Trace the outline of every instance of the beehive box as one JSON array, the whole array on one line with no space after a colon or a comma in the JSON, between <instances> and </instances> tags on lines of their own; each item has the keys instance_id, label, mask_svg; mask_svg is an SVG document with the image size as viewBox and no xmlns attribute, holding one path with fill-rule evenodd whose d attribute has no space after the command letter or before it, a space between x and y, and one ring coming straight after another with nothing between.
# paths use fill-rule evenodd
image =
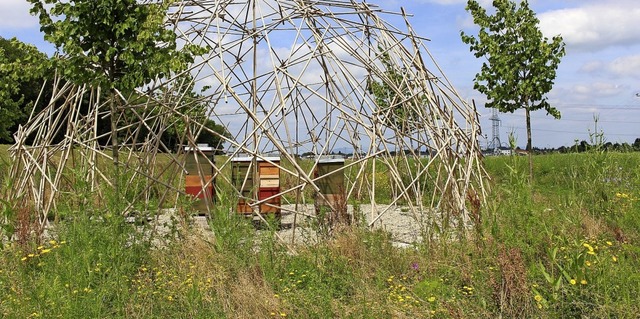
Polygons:
<instances>
[{"instance_id":1,"label":"beehive box","mask_svg":"<svg viewBox=\"0 0 640 319\"><path fill-rule=\"evenodd\" d=\"M280 184L280 170L278 165L280 161L278 157L270 157L263 159L256 159L257 169L252 168L253 157L237 157L232 159L232 182L239 195L237 213L246 214L251 214L253 211L251 204L257 201L268 200L260 205L258 209L258 213L270 213L281 214L281 207ZM256 174L257 182L254 182L254 174Z\"/></svg>"},{"instance_id":2,"label":"beehive box","mask_svg":"<svg viewBox=\"0 0 640 319\"><path fill-rule=\"evenodd\" d=\"M317 178L316 185L318 186L319 190L315 197L316 202L315 205L317 211L323 208L333 210L344 206L346 198L345 191L344 165L345 161L342 157L327 156L319 159L314 172L314 177Z\"/></svg>"},{"instance_id":3,"label":"beehive box","mask_svg":"<svg viewBox=\"0 0 640 319\"><path fill-rule=\"evenodd\" d=\"M214 149L205 144L200 144L195 147L185 147L184 161L185 175L185 193L195 198L194 208L201 213L207 213L207 206L212 207L215 197L215 190L214 169L212 164L214 161Z\"/></svg>"}]
</instances>

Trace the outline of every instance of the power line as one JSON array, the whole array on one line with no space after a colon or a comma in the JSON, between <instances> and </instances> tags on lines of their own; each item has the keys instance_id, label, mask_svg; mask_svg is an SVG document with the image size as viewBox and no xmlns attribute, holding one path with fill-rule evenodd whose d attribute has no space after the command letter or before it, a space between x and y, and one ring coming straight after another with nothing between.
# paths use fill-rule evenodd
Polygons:
<instances>
[{"instance_id":1,"label":"power line","mask_svg":"<svg viewBox=\"0 0 640 319\"><path fill-rule=\"evenodd\" d=\"M532 132L538 132L540 131L545 132L560 133L581 134L590 133L588 132L583 132L585 131L578 132L574 131L556 130L544 129L532 128ZM640 137L640 133L636 134L623 134L609 133L605 133L605 136L619 136L636 137ZM511 128L522 130L526 130L526 128L517 126L515 126Z\"/></svg>"},{"instance_id":2,"label":"power line","mask_svg":"<svg viewBox=\"0 0 640 319\"><path fill-rule=\"evenodd\" d=\"M566 104L562 103L564 104L554 104L554 106L565 107L601 107L605 109L621 109L625 110L630 109L640 109L640 105L634 104L636 105L628 104Z\"/></svg>"},{"instance_id":3,"label":"power line","mask_svg":"<svg viewBox=\"0 0 640 319\"><path fill-rule=\"evenodd\" d=\"M610 123L633 124L640 124L640 121L631 121L611 120L607 120L599 119L598 122L601 123ZM586 122L589 122L594 123L594 122L593 118L589 119L580 119L562 118L557 120L558 121ZM551 117L537 116L531 116L531 119L538 120L552 120L556 121L555 119ZM523 114L515 114L511 113L513 114L502 114L507 116L508 117L517 117L522 118L526 116Z\"/></svg>"}]
</instances>

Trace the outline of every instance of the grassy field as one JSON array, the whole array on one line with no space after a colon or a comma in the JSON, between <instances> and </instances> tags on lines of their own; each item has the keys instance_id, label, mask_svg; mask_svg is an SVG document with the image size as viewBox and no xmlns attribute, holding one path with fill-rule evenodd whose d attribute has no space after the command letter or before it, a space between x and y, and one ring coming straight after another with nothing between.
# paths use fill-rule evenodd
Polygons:
<instances>
[{"instance_id":1,"label":"grassy field","mask_svg":"<svg viewBox=\"0 0 640 319\"><path fill-rule=\"evenodd\" d=\"M492 178L490 195L482 211L482 222L468 239L419 245L403 249L393 247L383 231L372 232L356 226L342 231L334 239L309 247L298 247L294 253L279 243L269 231L258 232L245 220L227 214L230 207L220 206L211 221L215 239L175 229L164 241L163 249L149 249L152 241L135 229L146 226L128 224L108 207L104 207L100 219L86 217L76 212L77 217L58 226L50 239L40 243L3 243L0 259L0 314L6 318L397 318L615 318L638 318L640 290L640 153L599 153L534 156L535 176L533 184L527 182L528 165L525 157L487 157L485 164ZM9 218L17 215L2 203L0 213ZM11 224L3 223L2 232L10 230Z\"/></svg>"}]
</instances>

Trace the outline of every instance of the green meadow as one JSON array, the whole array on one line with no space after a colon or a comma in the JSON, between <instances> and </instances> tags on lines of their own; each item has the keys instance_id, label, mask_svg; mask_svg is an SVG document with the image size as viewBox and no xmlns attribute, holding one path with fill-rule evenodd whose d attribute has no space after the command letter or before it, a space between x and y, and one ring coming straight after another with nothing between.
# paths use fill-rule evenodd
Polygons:
<instances>
[{"instance_id":1,"label":"green meadow","mask_svg":"<svg viewBox=\"0 0 640 319\"><path fill-rule=\"evenodd\" d=\"M175 219L168 234L161 237L147 235L145 223L127 223L114 206L95 207L90 217L78 211L58 212L70 217L53 225L46 239L39 241L2 241L0 257L0 315L4 318L498 318L637 318L640 307L640 153L593 152L578 154L534 155L534 181L528 182L528 163L525 157L488 157L484 164L491 178L489 194L481 210L481 219L468 238L418 243L408 248L394 248L387 233L357 225L342 229L332 238L310 246L286 247L268 230L257 230L248 220L229 213L234 203L220 202L209 221L212 233L198 233L185 219ZM0 160L0 224L3 237L24 227L28 219L12 208L11 201L6 195L8 162ZM0 146L0 157L6 159L6 146Z\"/></svg>"}]
</instances>

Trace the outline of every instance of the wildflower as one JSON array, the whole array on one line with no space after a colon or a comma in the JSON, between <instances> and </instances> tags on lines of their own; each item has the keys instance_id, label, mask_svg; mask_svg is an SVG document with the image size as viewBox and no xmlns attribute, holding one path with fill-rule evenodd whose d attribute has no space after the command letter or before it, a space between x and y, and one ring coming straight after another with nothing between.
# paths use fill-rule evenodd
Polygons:
<instances>
[{"instance_id":1,"label":"wildflower","mask_svg":"<svg viewBox=\"0 0 640 319\"><path fill-rule=\"evenodd\" d=\"M43 254L49 253L51 250L52 249L44 249L40 252Z\"/></svg>"},{"instance_id":2,"label":"wildflower","mask_svg":"<svg viewBox=\"0 0 640 319\"><path fill-rule=\"evenodd\" d=\"M41 250L44 249L44 246L39 246L38 245L37 250Z\"/></svg>"},{"instance_id":3,"label":"wildflower","mask_svg":"<svg viewBox=\"0 0 640 319\"><path fill-rule=\"evenodd\" d=\"M50 240L49 243L51 245L55 245L58 243L54 240Z\"/></svg>"},{"instance_id":4,"label":"wildflower","mask_svg":"<svg viewBox=\"0 0 640 319\"><path fill-rule=\"evenodd\" d=\"M540 302L542 300L542 296L538 294L536 295L535 295L534 299L538 302Z\"/></svg>"},{"instance_id":5,"label":"wildflower","mask_svg":"<svg viewBox=\"0 0 640 319\"><path fill-rule=\"evenodd\" d=\"M173 301L174 300L172 296L170 295L168 296L167 297L168 302L169 301Z\"/></svg>"},{"instance_id":6,"label":"wildflower","mask_svg":"<svg viewBox=\"0 0 640 319\"><path fill-rule=\"evenodd\" d=\"M578 282L574 279L571 279L570 282L571 285L574 285Z\"/></svg>"},{"instance_id":7,"label":"wildflower","mask_svg":"<svg viewBox=\"0 0 640 319\"><path fill-rule=\"evenodd\" d=\"M23 257L22 256L21 261L26 261L27 259L27 257Z\"/></svg>"},{"instance_id":8,"label":"wildflower","mask_svg":"<svg viewBox=\"0 0 640 319\"><path fill-rule=\"evenodd\" d=\"M608 246L612 246L613 245L611 241L607 241L606 243Z\"/></svg>"},{"instance_id":9,"label":"wildflower","mask_svg":"<svg viewBox=\"0 0 640 319\"><path fill-rule=\"evenodd\" d=\"M587 281L583 279L584 280L582 280L579 282L583 285L586 285L587 283Z\"/></svg>"},{"instance_id":10,"label":"wildflower","mask_svg":"<svg viewBox=\"0 0 640 319\"><path fill-rule=\"evenodd\" d=\"M431 302L435 302L436 298L433 296L432 296L428 298L428 301Z\"/></svg>"},{"instance_id":11,"label":"wildflower","mask_svg":"<svg viewBox=\"0 0 640 319\"><path fill-rule=\"evenodd\" d=\"M612 256L612 258L613 262L617 262L618 260L619 259L615 256Z\"/></svg>"},{"instance_id":12,"label":"wildflower","mask_svg":"<svg viewBox=\"0 0 640 319\"><path fill-rule=\"evenodd\" d=\"M413 270L418 271L419 269L419 264L416 262L412 262L411 267Z\"/></svg>"},{"instance_id":13,"label":"wildflower","mask_svg":"<svg viewBox=\"0 0 640 319\"><path fill-rule=\"evenodd\" d=\"M591 262L589 261L585 261L585 265L588 267L592 266L591 265Z\"/></svg>"},{"instance_id":14,"label":"wildflower","mask_svg":"<svg viewBox=\"0 0 640 319\"><path fill-rule=\"evenodd\" d=\"M285 313L280 313L280 316L283 317L287 317L287 314Z\"/></svg>"}]
</instances>

